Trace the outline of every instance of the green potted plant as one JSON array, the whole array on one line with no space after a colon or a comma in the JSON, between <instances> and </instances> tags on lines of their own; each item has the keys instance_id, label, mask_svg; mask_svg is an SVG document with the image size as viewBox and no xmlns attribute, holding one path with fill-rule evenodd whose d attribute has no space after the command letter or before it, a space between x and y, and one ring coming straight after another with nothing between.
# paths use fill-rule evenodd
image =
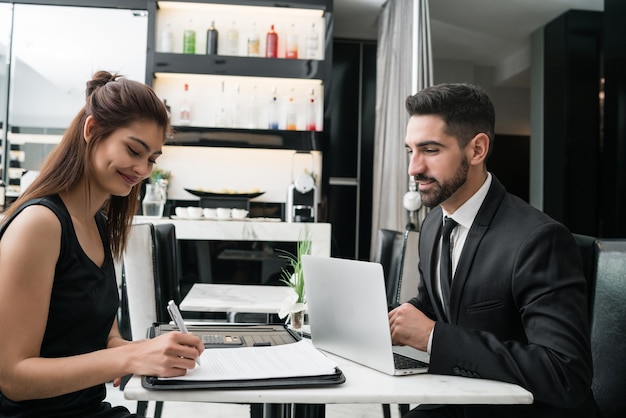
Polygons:
<instances>
[{"instance_id":1,"label":"green potted plant","mask_svg":"<svg viewBox=\"0 0 626 418\"><path fill-rule=\"evenodd\" d=\"M295 255L283 250L280 256L288 261L287 267L282 268L282 274L281 281L293 290L293 294L288 297L278 314L281 319L287 317L290 324L294 329L300 329L302 325L306 308L306 301L304 280L305 280L302 267L302 256L306 254L310 254L311 246L311 238L307 229L304 239L298 241Z\"/></svg>"}]
</instances>

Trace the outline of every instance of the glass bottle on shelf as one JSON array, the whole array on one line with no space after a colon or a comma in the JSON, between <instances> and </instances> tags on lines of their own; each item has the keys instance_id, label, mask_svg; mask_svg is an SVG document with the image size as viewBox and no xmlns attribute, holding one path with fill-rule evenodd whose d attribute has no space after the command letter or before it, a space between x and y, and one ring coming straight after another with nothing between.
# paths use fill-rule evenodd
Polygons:
<instances>
[{"instance_id":1,"label":"glass bottle on shelf","mask_svg":"<svg viewBox=\"0 0 626 418\"><path fill-rule=\"evenodd\" d=\"M272 24L270 29L267 33L266 38L266 57L272 58L276 58L278 50L278 36L274 29L274 24Z\"/></svg>"},{"instance_id":2,"label":"glass bottle on shelf","mask_svg":"<svg viewBox=\"0 0 626 418\"><path fill-rule=\"evenodd\" d=\"M173 53L173 34L171 30L171 25L170 21L166 21L165 28L161 32L160 37L159 52L166 53Z\"/></svg>"},{"instance_id":3,"label":"glass bottle on shelf","mask_svg":"<svg viewBox=\"0 0 626 418\"><path fill-rule=\"evenodd\" d=\"M247 125L249 129L260 129L259 118L259 106L257 94L257 88L256 84L253 88L253 93L251 98L249 111L248 114L248 121Z\"/></svg>"},{"instance_id":4,"label":"glass bottle on shelf","mask_svg":"<svg viewBox=\"0 0 626 418\"><path fill-rule=\"evenodd\" d=\"M306 116L306 131L317 131L317 108L316 110L317 105L315 99L315 90L311 89L310 95L307 99Z\"/></svg>"},{"instance_id":5,"label":"glass bottle on shelf","mask_svg":"<svg viewBox=\"0 0 626 418\"><path fill-rule=\"evenodd\" d=\"M312 23L311 29L306 35L306 39L305 43L306 53L305 58L310 59L318 59L319 41L319 37L317 31L315 27L315 23Z\"/></svg>"},{"instance_id":6,"label":"glass bottle on shelf","mask_svg":"<svg viewBox=\"0 0 626 418\"><path fill-rule=\"evenodd\" d=\"M295 25L291 23L290 29L288 32L286 39L285 53L285 57L291 59L298 59L298 38L297 34L295 30Z\"/></svg>"},{"instance_id":7,"label":"glass bottle on shelf","mask_svg":"<svg viewBox=\"0 0 626 418\"><path fill-rule=\"evenodd\" d=\"M231 116L231 126L234 128L241 128L242 126L241 120L242 116L241 107L240 88L239 84L235 84L235 93L232 99L232 111L230 112Z\"/></svg>"},{"instance_id":8,"label":"glass bottle on shelf","mask_svg":"<svg viewBox=\"0 0 626 418\"><path fill-rule=\"evenodd\" d=\"M291 95L290 95L286 104L285 121L285 130L296 130L297 128L296 104L294 100L293 93L293 89Z\"/></svg>"},{"instance_id":9,"label":"glass bottle on shelf","mask_svg":"<svg viewBox=\"0 0 626 418\"><path fill-rule=\"evenodd\" d=\"M239 55L239 32L236 25L236 21L233 21L230 28L228 30L226 36L226 55L232 55L236 56Z\"/></svg>"},{"instance_id":10,"label":"glass bottle on shelf","mask_svg":"<svg viewBox=\"0 0 626 418\"><path fill-rule=\"evenodd\" d=\"M192 23L192 19L188 19L187 26L183 34L183 54L195 54L195 49L196 33L193 27Z\"/></svg>"},{"instance_id":11,"label":"glass bottle on shelf","mask_svg":"<svg viewBox=\"0 0 626 418\"><path fill-rule=\"evenodd\" d=\"M210 55L214 55L218 53L218 32L214 25L214 21L212 20L211 25L207 31L206 46L206 54Z\"/></svg>"},{"instance_id":12,"label":"glass bottle on shelf","mask_svg":"<svg viewBox=\"0 0 626 418\"><path fill-rule=\"evenodd\" d=\"M222 81L221 86L221 91L220 96L218 101L218 105L215 117L215 126L224 128L225 127L230 127L230 123L229 110L227 107L228 100L227 99L225 89L225 83L226 82Z\"/></svg>"},{"instance_id":13,"label":"glass bottle on shelf","mask_svg":"<svg viewBox=\"0 0 626 418\"><path fill-rule=\"evenodd\" d=\"M248 56L256 57L260 56L260 43L259 34L256 28L256 23L253 23L250 31L248 35L247 48Z\"/></svg>"},{"instance_id":14,"label":"glass bottle on shelf","mask_svg":"<svg viewBox=\"0 0 626 418\"><path fill-rule=\"evenodd\" d=\"M276 92L276 88L275 85L272 89L272 92L268 108L268 129L272 130L276 130L279 128L278 117L278 100Z\"/></svg>"},{"instance_id":15,"label":"glass bottle on shelf","mask_svg":"<svg viewBox=\"0 0 626 418\"><path fill-rule=\"evenodd\" d=\"M180 104L179 111L179 125L190 125L191 121L191 103L189 97L189 86L185 82L183 93Z\"/></svg>"}]
</instances>

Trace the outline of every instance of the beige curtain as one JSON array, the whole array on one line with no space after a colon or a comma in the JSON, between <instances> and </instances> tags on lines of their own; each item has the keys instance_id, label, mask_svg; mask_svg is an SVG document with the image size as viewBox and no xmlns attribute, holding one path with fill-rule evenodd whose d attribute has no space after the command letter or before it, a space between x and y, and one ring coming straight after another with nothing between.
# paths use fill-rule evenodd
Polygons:
<instances>
[{"instance_id":1,"label":"beige curtain","mask_svg":"<svg viewBox=\"0 0 626 418\"><path fill-rule=\"evenodd\" d=\"M432 67L428 0L389 0L383 7L380 17L377 57L376 122L374 156L372 216L372 251L375 251L375 239L379 228L404 230L409 220L409 214L403 205L403 197L409 189L408 160L404 144L404 139L408 116L404 106L406 97L432 84ZM418 213L419 223L423 219L424 209Z\"/></svg>"}]
</instances>

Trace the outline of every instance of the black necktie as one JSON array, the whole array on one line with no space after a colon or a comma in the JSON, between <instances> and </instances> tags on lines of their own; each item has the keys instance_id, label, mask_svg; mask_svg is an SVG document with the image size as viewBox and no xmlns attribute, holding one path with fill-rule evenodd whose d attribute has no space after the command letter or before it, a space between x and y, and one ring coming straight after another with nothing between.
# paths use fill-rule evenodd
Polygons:
<instances>
[{"instance_id":1,"label":"black necktie","mask_svg":"<svg viewBox=\"0 0 626 418\"><path fill-rule=\"evenodd\" d=\"M453 275L452 270L451 252L450 243L450 238L452 230L459 224L451 218L445 216L442 232L442 240L440 262L440 283L442 294L442 299L446 313L449 318L449 309L450 289Z\"/></svg>"}]
</instances>

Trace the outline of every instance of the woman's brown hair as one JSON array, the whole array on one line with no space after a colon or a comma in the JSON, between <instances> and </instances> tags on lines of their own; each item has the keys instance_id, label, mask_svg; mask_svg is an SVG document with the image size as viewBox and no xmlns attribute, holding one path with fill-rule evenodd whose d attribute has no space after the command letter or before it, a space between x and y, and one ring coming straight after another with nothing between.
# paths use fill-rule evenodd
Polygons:
<instances>
[{"instance_id":1,"label":"woman's brown hair","mask_svg":"<svg viewBox=\"0 0 626 418\"><path fill-rule=\"evenodd\" d=\"M6 220L21 204L31 199L52 195L72 189L84 178L88 178L92 170L92 156L94 148L115 131L138 121L155 122L164 132L163 142L170 128L166 107L149 86L105 71L98 71L87 84L85 106L79 111L64 134L60 142L49 155L44 162L37 177L24 193L17 199L5 213ZM107 232L113 256L119 259L123 254L130 225L137 210L140 184L133 187L127 196L111 196L101 209L107 217ZM86 119L91 115L95 119L93 137L88 143L84 137L84 127Z\"/></svg>"}]
</instances>

